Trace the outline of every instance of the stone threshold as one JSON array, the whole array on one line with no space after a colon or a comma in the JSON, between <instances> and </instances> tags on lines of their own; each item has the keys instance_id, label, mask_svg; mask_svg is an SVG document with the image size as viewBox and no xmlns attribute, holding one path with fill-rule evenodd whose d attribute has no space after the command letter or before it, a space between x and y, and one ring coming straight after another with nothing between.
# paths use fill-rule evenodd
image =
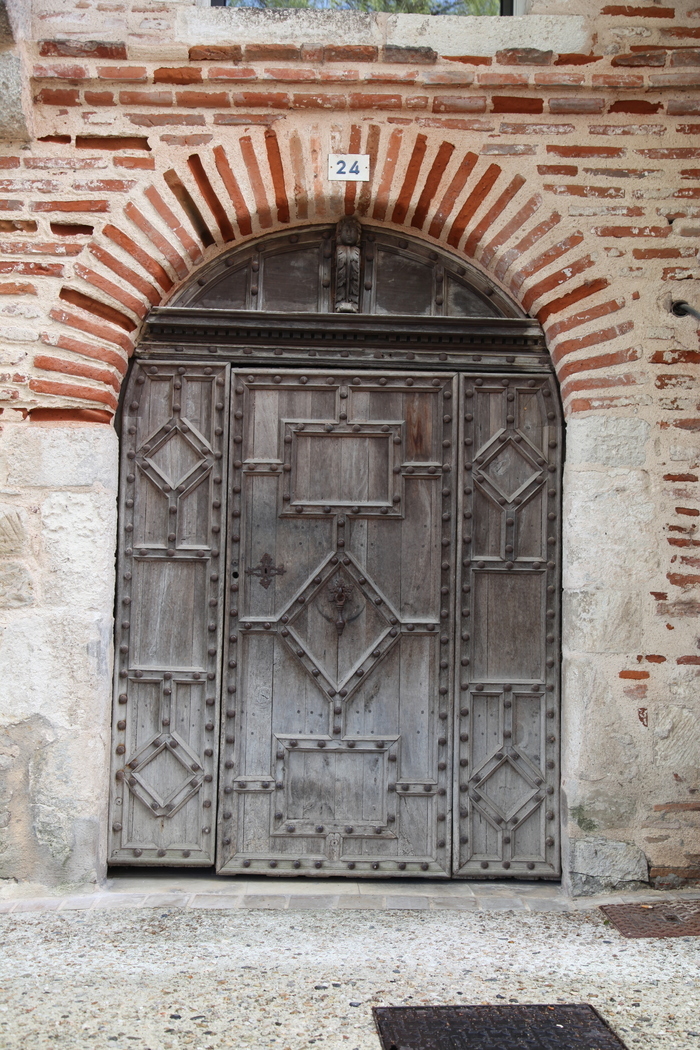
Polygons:
<instances>
[{"instance_id":1,"label":"stone threshold","mask_svg":"<svg viewBox=\"0 0 700 1050\"><path fill-rule=\"evenodd\" d=\"M22 887L13 887L13 896L0 897L0 914L151 908L242 910L270 909L285 910L397 910L495 912L507 911L577 913L593 910L603 904L668 902L700 899L700 890L656 891L628 891L574 898L566 896L559 883L504 881L356 880L312 878L274 879L264 877L224 878L207 873L141 872L113 875L91 891L22 896Z\"/></svg>"}]
</instances>

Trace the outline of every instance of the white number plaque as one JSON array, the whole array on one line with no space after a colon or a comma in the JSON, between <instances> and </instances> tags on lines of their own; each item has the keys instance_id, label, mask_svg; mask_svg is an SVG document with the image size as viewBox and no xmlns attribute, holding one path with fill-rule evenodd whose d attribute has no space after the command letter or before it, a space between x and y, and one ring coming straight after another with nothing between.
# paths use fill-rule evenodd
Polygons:
<instances>
[{"instance_id":1,"label":"white number plaque","mask_svg":"<svg viewBox=\"0 0 700 1050\"><path fill-rule=\"evenodd\" d=\"M339 154L330 154L328 158L329 165L328 172L328 180L341 181L369 181L370 176L369 155Z\"/></svg>"}]
</instances>

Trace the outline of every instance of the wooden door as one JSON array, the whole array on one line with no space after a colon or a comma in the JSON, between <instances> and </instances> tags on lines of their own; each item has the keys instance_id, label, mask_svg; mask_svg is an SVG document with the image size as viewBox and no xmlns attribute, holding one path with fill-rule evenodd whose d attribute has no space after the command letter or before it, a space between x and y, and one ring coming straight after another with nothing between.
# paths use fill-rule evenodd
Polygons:
<instances>
[{"instance_id":1,"label":"wooden door","mask_svg":"<svg viewBox=\"0 0 700 1050\"><path fill-rule=\"evenodd\" d=\"M454 873L461 876L553 876L559 874L559 580L561 457L562 428L558 398L553 377L461 375L462 450L460 502L462 561L457 690L460 699L455 713Z\"/></svg>"},{"instance_id":2,"label":"wooden door","mask_svg":"<svg viewBox=\"0 0 700 1050\"><path fill-rule=\"evenodd\" d=\"M228 400L227 365L143 363L133 367L126 392L123 415L118 576L116 612L116 661L110 811L110 862L114 864L211 865L214 859L223 583L222 525L225 517Z\"/></svg>"},{"instance_id":3,"label":"wooden door","mask_svg":"<svg viewBox=\"0 0 700 1050\"><path fill-rule=\"evenodd\" d=\"M454 463L458 389L455 375L259 371L234 378L229 565L229 639L223 709L218 871L232 874L243 870L282 874L407 875L446 876L451 872L452 714L455 556L454 511L459 476Z\"/></svg>"}]
</instances>

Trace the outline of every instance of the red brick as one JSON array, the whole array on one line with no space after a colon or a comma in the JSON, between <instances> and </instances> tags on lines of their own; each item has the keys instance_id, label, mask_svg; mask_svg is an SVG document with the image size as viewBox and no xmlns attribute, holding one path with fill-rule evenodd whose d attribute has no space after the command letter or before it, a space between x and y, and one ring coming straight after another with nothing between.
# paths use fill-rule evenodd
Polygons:
<instances>
[{"instance_id":1,"label":"red brick","mask_svg":"<svg viewBox=\"0 0 700 1050\"><path fill-rule=\"evenodd\" d=\"M19 211L23 209L24 205L24 201L18 200L12 200L4 198L0 198L0 211Z\"/></svg>"},{"instance_id":2,"label":"red brick","mask_svg":"<svg viewBox=\"0 0 700 1050\"><path fill-rule=\"evenodd\" d=\"M419 75L419 82L424 85L429 86L441 86L462 87L471 85L474 81L474 76L473 72L460 70L458 71L437 69L428 71L422 70Z\"/></svg>"},{"instance_id":3,"label":"red brick","mask_svg":"<svg viewBox=\"0 0 700 1050\"><path fill-rule=\"evenodd\" d=\"M119 100L120 104L130 106L172 106L173 102L173 97L172 92L166 91L129 90L119 92Z\"/></svg>"},{"instance_id":4,"label":"red brick","mask_svg":"<svg viewBox=\"0 0 700 1050\"><path fill-rule=\"evenodd\" d=\"M662 280L685 280L695 278L696 274L696 264L691 268L688 264L684 267L668 267L663 269L662 274Z\"/></svg>"},{"instance_id":5,"label":"red brick","mask_svg":"<svg viewBox=\"0 0 700 1050\"><path fill-rule=\"evenodd\" d=\"M570 280L575 276L594 265L594 260L589 256L585 256L557 271L530 288L523 298L523 306L528 311L534 302L543 295ZM552 303L546 309L542 308L537 314L544 313L550 308ZM562 297L559 301L560 302L566 297Z\"/></svg>"},{"instance_id":6,"label":"red brick","mask_svg":"<svg viewBox=\"0 0 700 1050\"><path fill-rule=\"evenodd\" d=\"M658 258L663 259L681 258L686 256L683 255L680 249L674 248L648 249L644 249L634 248L632 254L635 259L645 260Z\"/></svg>"},{"instance_id":7,"label":"red brick","mask_svg":"<svg viewBox=\"0 0 700 1050\"><path fill-rule=\"evenodd\" d=\"M137 326L136 322L121 311L91 296L72 288L64 286L59 293L59 299L117 326L127 332L132 332ZM112 336L112 341L120 345L124 345L116 338Z\"/></svg>"},{"instance_id":8,"label":"red brick","mask_svg":"<svg viewBox=\"0 0 700 1050\"><path fill-rule=\"evenodd\" d=\"M125 209L125 214L147 237L174 269L180 279L184 279L188 274L189 268L186 262L169 241L145 217L133 203L129 202Z\"/></svg>"},{"instance_id":9,"label":"red brick","mask_svg":"<svg viewBox=\"0 0 700 1050\"><path fill-rule=\"evenodd\" d=\"M551 65L553 60L553 52L540 50L533 48L511 48L496 52L496 61L502 65Z\"/></svg>"},{"instance_id":10,"label":"red brick","mask_svg":"<svg viewBox=\"0 0 700 1050\"><path fill-rule=\"evenodd\" d=\"M87 71L84 67L76 65L35 65L33 69L33 77L36 79L60 79L73 81L86 79L88 75Z\"/></svg>"},{"instance_id":11,"label":"red brick","mask_svg":"<svg viewBox=\"0 0 700 1050\"><path fill-rule=\"evenodd\" d=\"M35 285L27 282L5 282L0 284L0 295L10 295L14 296L21 295L38 295L37 290Z\"/></svg>"},{"instance_id":12,"label":"red brick","mask_svg":"<svg viewBox=\"0 0 700 1050\"><path fill-rule=\"evenodd\" d=\"M548 101L549 109L552 114L558 114L581 113L585 114L598 113L602 113L605 105L605 100L602 98L550 98Z\"/></svg>"},{"instance_id":13,"label":"red brick","mask_svg":"<svg viewBox=\"0 0 700 1050\"><path fill-rule=\"evenodd\" d=\"M478 83L485 86L526 86L529 82L529 74L523 73L488 72L490 73L477 73L477 79Z\"/></svg>"},{"instance_id":14,"label":"red brick","mask_svg":"<svg viewBox=\"0 0 700 1050\"><path fill-rule=\"evenodd\" d=\"M495 131L495 126L485 121L463 119L459 118L419 117L414 120L420 127L437 127L449 129L469 131L490 132ZM397 117L389 117L388 122L405 123L411 123L410 119L407 121ZM407 108L410 108L408 104L407 99Z\"/></svg>"},{"instance_id":15,"label":"red brick","mask_svg":"<svg viewBox=\"0 0 700 1050\"><path fill-rule=\"evenodd\" d=\"M481 148L480 153L484 156L493 156L497 155L504 156L515 156L534 155L537 150L537 146L525 144L491 144Z\"/></svg>"},{"instance_id":16,"label":"red brick","mask_svg":"<svg viewBox=\"0 0 700 1050\"><path fill-rule=\"evenodd\" d=\"M437 52L432 48L425 46L409 46L387 45L382 49L381 61L391 64L400 64L425 65L434 64L438 58Z\"/></svg>"},{"instance_id":17,"label":"red brick","mask_svg":"<svg viewBox=\"0 0 700 1050\"><path fill-rule=\"evenodd\" d=\"M456 62L462 64L492 66L492 57L478 56L465 55L463 56L443 56L445 61Z\"/></svg>"},{"instance_id":18,"label":"red brick","mask_svg":"<svg viewBox=\"0 0 700 1050\"><path fill-rule=\"evenodd\" d=\"M125 357L120 351L87 343L60 333L50 332L52 333L42 333L42 341L47 345L56 347L109 364L123 375L126 373L128 365Z\"/></svg>"},{"instance_id":19,"label":"red brick","mask_svg":"<svg viewBox=\"0 0 700 1050\"><path fill-rule=\"evenodd\" d=\"M666 474L663 476L665 480L678 483L681 482L696 482L699 480L698 475L689 473L683 474Z\"/></svg>"},{"instance_id":20,"label":"red brick","mask_svg":"<svg viewBox=\"0 0 700 1050\"><path fill-rule=\"evenodd\" d=\"M157 289L149 282L100 246L93 243L88 250L104 265L130 284L154 305L159 305L161 297Z\"/></svg>"},{"instance_id":21,"label":"red brick","mask_svg":"<svg viewBox=\"0 0 700 1050\"><path fill-rule=\"evenodd\" d=\"M604 187L568 184L545 184L542 188L546 191L561 195L566 195L579 197L583 197L611 199L619 199L625 197L625 192L622 188L616 187Z\"/></svg>"},{"instance_id":22,"label":"red brick","mask_svg":"<svg viewBox=\"0 0 700 1050\"><path fill-rule=\"evenodd\" d=\"M552 176L556 175L569 176L574 176L578 174L578 167L574 165L538 165L538 174Z\"/></svg>"},{"instance_id":23,"label":"red brick","mask_svg":"<svg viewBox=\"0 0 700 1050\"><path fill-rule=\"evenodd\" d=\"M594 227L591 232L600 237L611 237L617 239L631 237L647 237L664 238L668 236L673 228L669 225L663 227L643 226L616 226Z\"/></svg>"},{"instance_id":24,"label":"red brick","mask_svg":"<svg viewBox=\"0 0 700 1050\"><path fill-rule=\"evenodd\" d=\"M155 170L155 162L154 158L142 157L136 157L124 156L114 158L113 163L116 166L125 168L131 170Z\"/></svg>"},{"instance_id":25,"label":"red brick","mask_svg":"<svg viewBox=\"0 0 700 1050\"><path fill-rule=\"evenodd\" d=\"M594 74L592 77L592 87L633 88L639 88L644 87L644 76L641 74L623 74Z\"/></svg>"},{"instance_id":26,"label":"red brick","mask_svg":"<svg viewBox=\"0 0 700 1050\"><path fill-rule=\"evenodd\" d=\"M127 58L126 44L119 42L89 41L54 40L41 40L39 52L42 57L56 56L65 57L97 58L118 60Z\"/></svg>"},{"instance_id":27,"label":"red brick","mask_svg":"<svg viewBox=\"0 0 700 1050\"><path fill-rule=\"evenodd\" d=\"M632 320L591 333L586 336L562 341L558 343L552 355L553 362L558 365L569 354L611 341L632 330L634 326ZM641 359L641 351L637 346L587 359L569 362L556 370L561 380L582 370L605 367L633 362Z\"/></svg>"},{"instance_id":28,"label":"red brick","mask_svg":"<svg viewBox=\"0 0 700 1050\"><path fill-rule=\"evenodd\" d=\"M634 5L609 5L601 9L601 15L624 16L638 18L651 18L674 19L676 10L672 7L655 7L650 4L636 6Z\"/></svg>"},{"instance_id":29,"label":"red brick","mask_svg":"<svg viewBox=\"0 0 700 1050\"><path fill-rule=\"evenodd\" d=\"M667 160L679 160L700 158L700 148L686 147L680 147L676 148L657 148L639 149L634 152L650 159Z\"/></svg>"},{"instance_id":30,"label":"red brick","mask_svg":"<svg viewBox=\"0 0 700 1050\"><path fill-rule=\"evenodd\" d=\"M676 126L676 132L680 134L696 134L700 133L700 124L680 124Z\"/></svg>"},{"instance_id":31,"label":"red brick","mask_svg":"<svg viewBox=\"0 0 700 1050\"><path fill-rule=\"evenodd\" d=\"M440 113L457 113L461 112L478 113L482 113L486 111L486 96L445 96L436 96L433 101L433 112Z\"/></svg>"},{"instance_id":32,"label":"red brick","mask_svg":"<svg viewBox=\"0 0 700 1050\"><path fill-rule=\"evenodd\" d=\"M700 100L696 99L671 99L666 104L666 111L670 117L695 117L700 116Z\"/></svg>"},{"instance_id":33,"label":"red brick","mask_svg":"<svg viewBox=\"0 0 700 1050\"><path fill-rule=\"evenodd\" d=\"M263 72L266 79L282 82L293 83L301 83L316 82L318 79L318 74L316 70L309 68L278 67L274 68L266 68Z\"/></svg>"},{"instance_id":34,"label":"red brick","mask_svg":"<svg viewBox=\"0 0 700 1050\"><path fill-rule=\"evenodd\" d=\"M492 98L492 108L494 113L543 113L544 100L540 98L509 96L502 96L494 95Z\"/></svg>"},{"instance_id":35,"label":"red brick","mask_svg":"<svg viewBox=\"0 0 700 1050\"><path fill-rule=\"evenodd\" d=\"M323 61L323 47L319 45L302 45L302 60L306 62L319 63Z\"/></svg>"},{"instance_id":36,"label":"red brick","mask_svg":"<svg viewBox=\"0 0 700 1050\"><path fill-rule=\"evenodd\" d=\"M413 110L418 110L427 109L430 101L428 96L406 96L405 103L406 109Z\"/></svg>"},{"instance_id":37,"label":"red brick","mask_svg":"<svg viewBox=\"0 0 700 1050\"><path fill-rule=\"evenodd\" d=\"M193 261L198 261L202 255L201 250L177 217L171 210L154 187L150 186L145 191L145 195L156 211L178 238Z\"/></svg>"},{"instance_id":38,"label":"red brick","mask_svg":"<svg viewBox=\"0 0 700 1050\"><path fill-rule=\"evenodd\" d=\"M654 74L650 75L649 80L652 87L696 87L700 86L700 70L697 73L689 71L684 73L674 73Z\"/></svg>"},{"instance_id":39,"label":"red brick","mask_svg":"<svg viewBox=\"0 0 700 1050\"><path fill-rule=\"evenodd\" d=\"M650 679L650 673L646 671L628 670L624 670L618 673L621 679L642 680Z\"/></svg>"},{"instance_id":40,"label":"red brick","mask_svg":"<svg viewBox=\"0 0 700 1050\"><path fill-rule=\"evenodd\" d=\"M78 329L96 337L120 346L130 355L133 350L133 343L124 333L97 321L70 313L62 308L54 307L50 312L50 317L56 321Z\"/></svg>"},{"instance_id":41,"label":"red brick","mask_svg":"<svg viewBox=\"0 0 700 1050\"><path fill-rule=\"evenodd\" d=\"M695 666L700 665L700 655L688 655L679 657L675 660L678 665L691 665ZM686 804L685 808L689 809L698 810L700 809L700 803L692 803ZM700 583L700 576L684 578L687 579L694 580Z\"/></svg>"},{"instance_id":42,"label":"red brick","mask_svg":"<svg viewBox=\"0 0 700 1050\"><path fill-rule=\"evenodd\" d=\"M109 211L109 203L107 200L99 199L97 200L71 201L36 201L32 203L31 208L32 212L52 212L75 213L79 212L94 213L99 213Z\"/></svg>"},{"instance_id":43,"label":"red brick","mask_svg":"<svg viewBox=\"0 0 700 1050\"><path fill-rule=\"evenodd\" d=\"M554 63L555 66L564 66L568 65L577 66L586 65L602 61L603 55L597 55L592 52L586 55L579 53L560 53Z\"/></svg>"},{"instance_id":44,"label":"red brick","mask_svg":"<svg viewBox=\"0 0 700 1050\"><path fill-rule=\"evenodd\" d=\"M591 125L588 130L591 135L612 136L618 136L641 135L645 136L656 135L660 136L666 133L666 125L662 124L634 124L627 123L619 125Z\"/></svg>"},{"instance_id":45,"label":"red brick","mask_svg":"<svg viewBox=\"0 0 700 1050\"><path fill-rule=\"evenodd\" d=\"M77 89L55 89L43 88L34 97L34 103L55 106L63 106L72 107L80 105L79 93Z\"/></svg>"},{"instance_id":46,"label":"red brick","mask_svg":"<svg viewBox=\"0 0 700 1050\"><path fill-rule=\"evenodd\" d=\"M612 157L618 158L623 157L627 151L623 148L607 146L585 146L547 145L546 151L562 158Z\"/></svg>"},{"instance_id":47,"label":"red brick","mask_svg":"<svg viewBox=\"0 0 700 1050\"><path fill-rule=\"evenodd\" d=\"M204 116L200 114L182 115L184 114L160 114L128 113L127 115L130 121L137 126L146 127L175 126L200 126L206 123Z\"/></svg>"},{"instance_id":48,"label":"red brick","mask_svg":"<svg viewBox=\"0 0 700 1050\"><path fill-rule=\"evenodd\" d=\"M18 157L7 156L9 157L0 157L0 170L14 169L19 167L20 162Z\"/></svg>"},{"instance_id":49,"label":"red brick","mask_svg":"<svg viewBox=\"0 0 700 1050\"><path fill-rule=\"evenodd\" d=\"M150 151L150 146L147 137L135 136L103 136L77 135L75 141L76 149L98 149L115 151L124 149Z\"/></svg>"},{"instance_id":50,"label":"red brick","mask_svg":"<svg viewBox=\"0 0 700 1050\"><path fill-rule=\"evenodd\" d=\"M50 226L51 232L56 236L74 237L75 236L91 236L94 231L94 226L83 223L57 222L51 221Z\"/></svg>"},{"instance_id":51,"label":"red brick","mask_svg":"<svg viewBox=\"0 0 700 1050\"><path fill-rule=\"evenodd\" d=\"M97 74L99 79L134 82L145 81L147 77L146 67L138 66L106 66L97 68Z\"/></svg>"},{"instance_id":52,"label":"red brick","mask_svg":"<svg viewBox=\"0 0 700 1050\"><path fill-rule=\"evenodd\" d=\"M86 363L40 354L36 354L34 360L34 365L41 370L61 373L65 375L76 376L103 383L112 387L119 393L120 381L110 370L93 366Z\"/></svg>"},{"instance_id":53,"label":"red brick","mask_svg":"<svg viewBox=\"0 0 700 1050\"><path fill-rule=\"evenodd\" d=\"M229 96L227 92L184 91L176 93L177 105L183 108L226 108L230 106Z\"/></svg>"},{"instance_id":54,"label":"red brick","mask_svg":"<svg viewBox=\"0 0 700 1050\"><path fill-rule=\"evenodd\" d=\"M576 74L557 70L557 71L535 73L534 82L536 86L560 86L564 87L569 86L578 86L584 84L586 77L582 74Z\"/></svg>"},{"instance_id":55,"label":"red brick","mask_svg":"<svg viewBox=\"0 0 700 1050\"><path fill-rule=\"evenodd\" d=\"M666 57L664 52L654 51L647 51L647 52L623 54L614 56L611 61L612 67L656 67L665 65Z\"/></svg>"},{"instance_id":56,"label":"red brick","mask_svg":"<svg viewBox=\"0 0 700 1050\"><path fill-rule=\"evenodd\" d=\"M0 274L16 273L22 276L39 277L63 277L63 265L56 263L46 263L28 262L17 260L0 261Z\"/></svg>"},{"instance_id":57,"label":"red brick","mask_svg":"<svg viewBox=\"0 0 700 1050\"><path fill-rule=\"evenodd\" d=\"M164 134L160 136L160 141L169 145L195 147L207 144L212 141L213 136L209 134L194 134L186 135Z\"/></svg>"},{"instance_id":58,"label":"red brick","mask_svg":"<svg viewBox=\"0 0 700 1050\"><path fill-rule=\"evenodd\" d=\"M520 271L514 274L511 280L511 287L516 290L521 288L525 280L562 257L583 241L584 237L581 231L577 231L549 248L522 267Z\"/></svg>"},{"instance_id":59,"label":"red brick","mask_svg":"<svg viewBox=\"0 0 700 1050\"><path fill-rule=\"evenodd\" d=\"M338 83L357 82L360 78L360 74L358 70L353 70L321 69L318 73L319 78L322 83ZM425 81L423 76L423 83Z\"/></svg>"},{"instance_id":60,"label":"red brick","mask_svg":"<svg viewBox=\"0 0 700 1050\"><path fill-rule=\"evenodd\" d=\"M637 114L656 114L662 107L662 103L652 103L645 100L632 99L628 100L619 100L611 104L608 110L610 114L614 113Z\"/></svg>"},{"instance_id":61,"label":"red brick","mask_svg":"<svg viewBox=\"0 0 700 1050\"><path fill-rule=\"evenodd\" d=\"M242 60L242 49L240 45L199 45L190 47L188 55L190 61L198 62L211 61L229 61L238 62Z\"/></svg>"},{"instance_id":62,"label":"red brick","mask_svg":"<svg viewBox=\"0 0 700 1050\"><path fill-rule=\"evenodd\" d=\"M262 62L269 61L298 61L302 59L302 54L300 48L292 45L267 44L246 45L245 52L245 60Z\"/></svg>"},{"instance_id":63,"label":"red brick","mask_svg":"<svg viewBox=\"0 0 700 1050\"><path fill-rule=\"evenodd\" d=\"M289 108L290 102L290 98L288 94L283 92L237 92L233 94L234 106L244 107L269 106L274 108L283 109Z\"/></svg>"},{"instance_id":64,"label":"red brick","mask_svg":"<svg viewBox=\"0 0 700 1050\"><path fill-rule=\"evenodd\" d=\"M186 85L202 82L202 70L198 67L187 66L185 67L160 67L154 71L154 83L165 83L182 85Z\"/></svg>"},{"instance_id":65,"label":"red brick","mask_svg":"<svg viewBox=\"0 0 700 1050\"><path fill-rule=\"evenodd\" d=\"M343 94L332 94L317 93L313 94L294 94L292 97L292 108L297 109L323 109L340 110L346 108L347 104L347 97Z\"/></svg>"},{"instance_id":66,"label":"red brick","mask_svg":"<svg viewBox=\"0 0 700 1050\"><path fill-rule=\"evenodd\" d=\"M326 46L323 50L323 57L325 62L372 62L377 60L378 56L378 48L373 46L365 45L352 46L344 45L337 45L335 46Z\"/></svg>"},{"instance_id":67,"label":"red brick","mask_svg":"<svg viewBox=\"0 0 700 1050\"><path fill-rule=\"evenodd\" d=\"M582 325L609 315L618 311L625 306L625 299L620 298L610 300L593 307L578 312L552 325L547 328L547 339L552 341L555 337Z\"/></svg>"},{"instance_id":68,"label":"red brick","mask_svg":"<svg viewBox=\"0 0 700 1050\"><path fill-rule=\"evenodd\" d=\"M363 82L370 85L383 84L414 84L418 79L418 71L412 70L397 72L391 72L381 68L378 72L375 68L364 72L362 78Z\"/></svg>"},{"instance_id":69,"label":"red brick","mask_svg":"<svg viewBox=\"0 0 700 1050\"><path fill-rule=\"evenodd\" d=\"M506 122L501 124L499 129L502 134L523 135L546 135L548 136L570 134L574 132L574 125L566 123L543 123L523 124Z\"/></svg>"},{"instance_id":70,"label":"red brick","mask_svg":"<svg viewBox=\"0 0 700 1050\"><path fill-rule=\"evenodd\" d=\"M75 256L83 250L83 244L73 244L27 241L2 241L0 245L0 253L14 255L42 255L65 256ZM2 264L0 264L0 272L7 272L2 269Z\"/></svg>"},{"instance_id":71,"label":"red brick","mask_svg":"<svg viewBox=\"0 0 700 1050\"><path fill-rule=\"evenodd\" d=\"M116 104L112 91L94 91L86 90L84 93L84 99L87 104L94 106L112 106Z\"/></svg>"},{"instance_id":72,"label":"red brick","mask_svg":"<svg viewBox=\"0 0 700 1050\"><path fill-rule=\"evenodd\" d=\"M351 93L349 97L350 105L351 110L365 109L384 110L392 110L401 109L402 103L402 95L390 94Z\"/></svg>"},{"instance_id":73,"label":"red brick","mask_svg":"<svg viewBox=\"0 0 700 1050\"><path fill-rule=\"evenodd\" d=\"M29 382L29 388L35 392L107 404L116 409L118 402L114 394L108 390L100 390L89 386L78 384L69 384L33 378Z\"/></svg>"},{"instance_id":74,"label":"red brick","mask_svg":"<svg viewBox=\"0 0 700 1050\"><path fill-rule=\"evenodd\" d=\"M682 27L684 28L665 28L661 29L661 35L673 39L700 39L700 28Z\"/></svg>"},{"instance_id":75,"label":"red brick","mask_svg":"<svg viewBox=\"0 0 700 1050\"><path fill-rule=\"evenodd\" d=\"M103 230L103 234L129 254L154 278L164 291L169 291L173 286L173 282L163 267L129 237L120 230L112 225L106 225Z\"/></svg>"},{"instance_id":76,"label":"red brick","mask_svg":"<svg viewBox=\"0 0 700 1050\"><path fill-rule=\"evenodd\" d=\"M682 49L672 53L670 59L670 66L675 67L700 66L700 49Z\"/></svg>"},{"instance_id":77,"label":"red brick","mask_svg":"<svg viewBox=\"0 0 700 1050\"><path fill-rule=\"evenodd\" d=\"M255 69L247 68L213 67L208 70L208 78L212 80L245 81L256 80L258 75Z\"/></svg>"},{"instance_id":78,"label":"red brick","mask_svg":"<svg viewBox=\"0 0 700 1050\"><path fill-rule=\"evenodd\" d=\"M143 302L97 272L76 262L74 269L76 275L80 277L117 301L123 306L130 310L138 317L143 319L148 311Z\"/></svg>"}]
</instances>

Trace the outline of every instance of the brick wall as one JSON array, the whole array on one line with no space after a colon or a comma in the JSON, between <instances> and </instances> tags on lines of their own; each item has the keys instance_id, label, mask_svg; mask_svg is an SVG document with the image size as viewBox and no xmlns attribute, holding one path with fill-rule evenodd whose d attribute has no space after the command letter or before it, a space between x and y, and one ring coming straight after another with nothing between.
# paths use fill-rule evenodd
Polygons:
<instances>
[{"instance_id":1,"label":"brick wall","mask_svg":"<svg viewBox=\"0 0 700 1050\"><path fill-rule=\"evenodd\" d=\"M356 214L374 223L396 226L468 257L542 322L557 371L567 418L644 421L654 461L644 467L655 525L654 567L643 587L641 650L605 658L634 733L660 732L670 699L683 712L694 693L700 659L698 632L700 570L697 435L700 431L697 379L700 352L696 323L668 312L672 299L686 299L698 307L700 204L700 6L587 3L587 47L566 54L540 47L481 47L478 55L384 42L305 44L290 39L234 42L182 37L181 16L190 3L56 3L35 4L33 25L20 44L30 74L34 137L29 145L0 147L0 422L22 425L60 419L110 422L143 319L218 253L264 232ZM700 859L683 838L700 811L690 756L674 771L671 758L644 804L650 831L636 825L657 873L700 870ZM364 184L329 183L325 177L327 152L369 152L372 181ZM657 743L634 743L653 765Z\"/></svg>"}]
</instances>

